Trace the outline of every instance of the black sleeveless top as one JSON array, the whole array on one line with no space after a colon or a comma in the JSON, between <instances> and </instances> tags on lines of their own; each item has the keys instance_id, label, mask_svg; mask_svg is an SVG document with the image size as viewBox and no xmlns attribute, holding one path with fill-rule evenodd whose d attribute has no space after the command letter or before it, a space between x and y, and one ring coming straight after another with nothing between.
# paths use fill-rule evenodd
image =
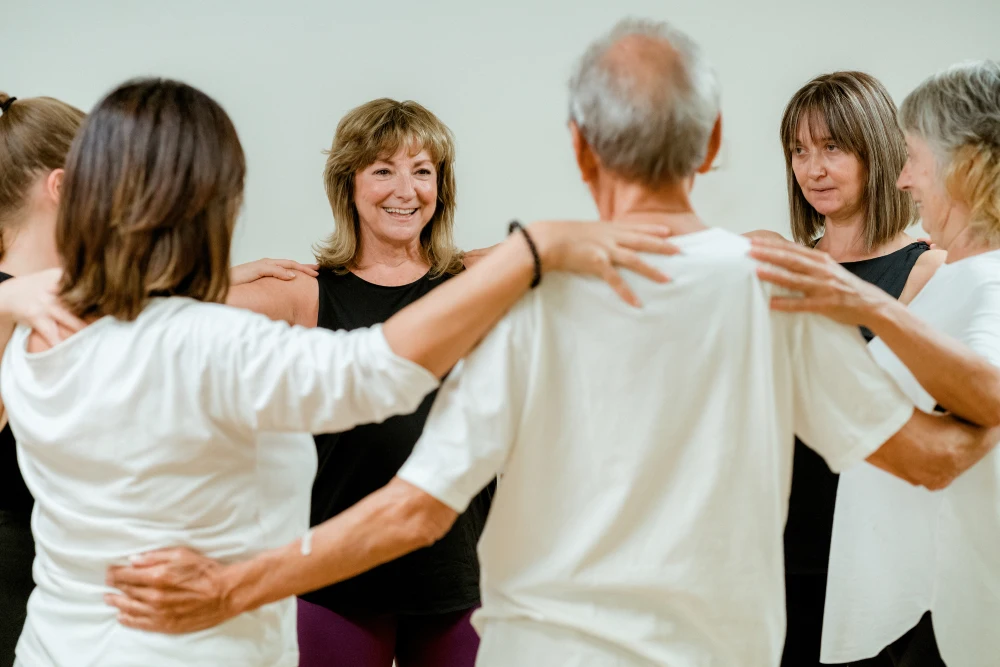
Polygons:
<instances>
[{"instance_id":1,"label":"black sleeveless top","mask_svg":"<svg viewBox=\"0 0 1000 667\"><path fill-rule=\"evenodd\" d=\"M822 457L796 438L788 516L784 536L786 572L790 574L824 574L828 569L834 512L839 475L832 473ZM915 242L890 254L866 260L842 263L842 266L858 277L877 286L898 299L902 292L912 269L919 257L930 248L925 242ZM869 343L874 335L862 326L861 333Z\"/></svg>"},{"instance_id":2,"label":"black sleeveless top","mask_svg":"<svg viewBox=\"0 0 1000 667\"><path fill-rule=\"evenodd\" d=\"M30 516L33 500L24 482L19 469L14 437L8 422L0 432L0 511L20 514L26 517ZM14 276L0 272L0 283Z\"/></svg>"},{"instance_id":3,"label":"black sleeveless top","mask_svg":"<svg viewBox=\"0 0 1000 667\"><path fill-rule=\"evenodd\" d=\"M351 579L303 596L306 600L340 613L437 614L472 608L479 603L479 566L476 547L487 517L493 491L492 484L477 496L443 539L431 546L404 556ZM393 417L380 424L363 425L342 433L315 436L319 465L312 496L311 524L316 525L340 513L389 482L407 459L422 431L436 394L430 394L413 414ZM334 330L351 330L383 322L451 277L447 274L433 279L425 276L408 285L389 287L372 284L351 273L340 275L328 270L321 270L317 279L319 284L318 326Z\"/></svg>"}]
</instances>

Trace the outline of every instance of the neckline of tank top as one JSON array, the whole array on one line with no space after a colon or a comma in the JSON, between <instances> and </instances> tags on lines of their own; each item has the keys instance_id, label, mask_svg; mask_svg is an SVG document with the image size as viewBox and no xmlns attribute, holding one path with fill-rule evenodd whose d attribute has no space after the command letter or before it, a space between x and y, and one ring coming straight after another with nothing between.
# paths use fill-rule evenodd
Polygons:
<instances>
[{"instance_id":1,"label":"neckline of tank top","mask_svg":"<svg viewBox=\"0 0 1000 667\"><path fill-rule=\"evenodd\" d=\"M929 250L930 246L925 241L915 241L890 253L866 259L847 262L840 262L841 266L854 265L858 265L887 259L896 255L912 249L915 247L919 247L925 250Z\"/></svg>"},{"instance_id":2,"label":"neckline of tank top","mask_svg":"<svg viewBox=\"0 0 1000 667\"><path fill-rule=\"evenodd\" d=\"M417 285L430 279L430 275L431 271L429 270L418 278L410 282L399 285L382 285L367 280L359 276L354 272L349 270L346 274L339 274L346 278L351 279L367 287L378 290L392 291L395 290L403 290Z\"/></svg>"}]
</instances>

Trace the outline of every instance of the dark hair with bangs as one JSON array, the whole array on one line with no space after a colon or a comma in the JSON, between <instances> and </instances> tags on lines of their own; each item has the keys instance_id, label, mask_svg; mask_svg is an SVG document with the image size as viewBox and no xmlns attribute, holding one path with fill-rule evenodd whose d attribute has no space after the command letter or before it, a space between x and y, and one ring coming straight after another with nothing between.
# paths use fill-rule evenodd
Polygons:
<instances>
[{"instance_id":1,"label":"dark hair with bangs","mask_svg":"<svg viewBox=\"0 0 1000 667\"><path fill-rule=\"evenodd\" d=\"M906 160L905 140L896 120L896 108L887 90L876 78L862 72L844 71L816 77L795 93L784 110L780 128L780 137L785 158L791 228L794 239L800 243L810 245L824 232L824 218L807 201L794 175L792 161L800 122L807 119L814 139L819 139L818 133L825 133L839 148L856 156L862 164L866 180L862 194L865 213L863 237L866 250L871 251L890 241L916 221L916 209L909 195L898 190L895 184Z\"/></svg>"}]
</instances>

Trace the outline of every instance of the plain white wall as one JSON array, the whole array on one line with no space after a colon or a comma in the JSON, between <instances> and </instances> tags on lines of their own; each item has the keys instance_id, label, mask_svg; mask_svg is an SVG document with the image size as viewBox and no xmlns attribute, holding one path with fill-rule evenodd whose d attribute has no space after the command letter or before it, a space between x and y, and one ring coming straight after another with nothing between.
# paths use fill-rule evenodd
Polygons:
<instances>
[{"instance_id":1,"label":"plain white wall","mask_svg":"<svg viewBox=\"0 0 1000 667\"><path fill-rule=\"evenodd\" d=\"M52 95L88 110L109 88L134 75L156 75L183 79L219 99L236 123L248 157L249 172L245 205L234 246L235 262L266 256L310 259L310 246L333 228L322 184L323 156L342 113L378 96L417 100L435 112L457 135L459 203L457 235L461 247L472 248L497 242L510 218L595 217L595 211L573 165L566 128L566 82L574 60L589 42L627 15L669 20L690 34L705 47L721 78L726 139L720 169L699 180L694 194L697 206L706 221L740 231L764 227L787 233L784 167L776 129L789 95L812 76L837 69L861 69L880 77L897 101L931 72L963 59L999 57L1000 0L841 0L837 2L709 0L683 2L658 0L509 0L502 6L459 0L353 2L292 0L270 1L165 0L158 2L97 0L52 2L0 0L0 89L17 96Z\"/></svg>"}]
</instances>

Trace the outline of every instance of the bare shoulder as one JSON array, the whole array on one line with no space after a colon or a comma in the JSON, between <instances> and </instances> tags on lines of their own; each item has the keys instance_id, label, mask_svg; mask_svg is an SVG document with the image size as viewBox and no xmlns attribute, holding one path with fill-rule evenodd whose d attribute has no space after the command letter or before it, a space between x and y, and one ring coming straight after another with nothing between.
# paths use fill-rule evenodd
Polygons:
<instances>
[{"instance_id":1,"label":"bare shoulder","mask_svg":"<svg viewBox=\"0 0 1000 667\"><path fill-rule=\"evenodd\" d=\"M496 248L499 244L492 246L463 252L463 260L464 268L468 269L486 256Z\"/></svg>"},{"instance_id":2,"label":"bare shoulder","mask_svg":"<svg viewBox=\"0 0 1000 667\"><path fill-rule=\"evenodd\" d=\"M899 299L901 303L908 304L920 291L944 262L947 254L944 250L927 250L918 258L911 271Z\"/></svg>"},{"instance_id":3,"label":"bare shoulder","mask_svg":"<svg viewBox=\"0 0 1000 667\"><path fill-rule=\"evenodd\" d=\"M318 279L298 272L294 279L288 280L266 277L231 288L226 303L231 306L248 309L262 314L272 319L309 327L316 326L318 314Z\"/></svg>"},{"instance_id":4,"label":"bare shoulder","mask_svg":"<svg viewBox=\"0 0 1000 667\"><path fill-rule=\"evenodd\" d=\"M779 240L788 241L785 237L778 233L770 230L761 229L759 230L755 230L743 233L742 236L749 238L758 238L772 240Z\"/></svg>"}]
</instances>

